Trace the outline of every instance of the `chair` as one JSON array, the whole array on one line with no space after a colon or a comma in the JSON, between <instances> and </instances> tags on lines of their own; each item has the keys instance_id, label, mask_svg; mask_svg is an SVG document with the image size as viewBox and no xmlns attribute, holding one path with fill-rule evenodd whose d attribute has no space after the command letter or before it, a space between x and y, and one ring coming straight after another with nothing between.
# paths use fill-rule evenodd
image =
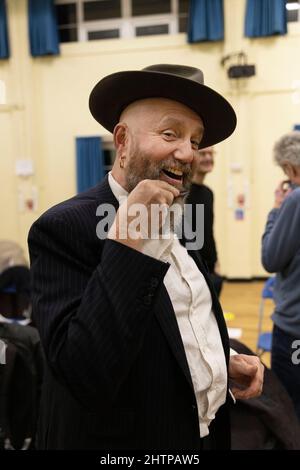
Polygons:
<instances>
[{"instance_id":1,"label":"chair","mask_svg":"<svg viewBox=\"0 0 300 470\"><path fill-rule=\"evenodd\" d=\"M259 312L258 333L257 345L256 352L259 357L266 352L270 352L272 345L272 332L262 332L263 319L264 315L265 299L273 299L273 294L275 281L275 277L270 277L265 283L263 288Z\"/></svg>"}]
</instances>

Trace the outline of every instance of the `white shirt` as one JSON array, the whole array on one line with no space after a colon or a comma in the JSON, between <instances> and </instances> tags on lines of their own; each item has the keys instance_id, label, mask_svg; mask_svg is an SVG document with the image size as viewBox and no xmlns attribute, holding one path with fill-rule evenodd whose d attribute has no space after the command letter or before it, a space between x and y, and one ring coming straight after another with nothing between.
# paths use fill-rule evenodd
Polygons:
<instances>
[{"instance_id":1,"label":"white shirt","mask_svg":"<svg viewBox=\"0 0 300 470\"><path fill-rule=\"evenodd\" d=\"M216 412L226 400L227 380L227 371L224 352L215 316L212 310L212 299L204 277L193 260L174 234L170 239L145 240L142 253L171 264L165 276L164 284L170 297L175 313L192 379L198 410L200 437L209 435L209 424L215 417ZM108 178L110 187L117 200L129 195L113 177L110 172Z\"/></svg>"}]
</instances>

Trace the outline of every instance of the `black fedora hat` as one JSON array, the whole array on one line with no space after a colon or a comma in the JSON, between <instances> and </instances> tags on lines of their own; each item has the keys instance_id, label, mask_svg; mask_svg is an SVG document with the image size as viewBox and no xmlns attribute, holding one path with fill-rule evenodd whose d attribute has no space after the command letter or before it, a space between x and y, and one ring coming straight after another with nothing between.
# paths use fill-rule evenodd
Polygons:
<instances>
[{"instance_id":1,"label":"black fedora hat","mask_svg":"<svg viewBox=\"0 0 300 470\"><path fill-rule=\"evenodd\" d=\"M204 135L199 148L207 147L222 141L232 134L236 126L236 116L234 110L227 100L218 93L205 85L202 70L188 66L164 64L150 66L138 71L126 71L114 73L105 77L97 83L90 94L89 107L93 116L103 127L112 132L119 119L122 112L129 104L140 99L160 97L171 99L182 103L190 108L201 117L204 125Z\"/></svg>"}]
</instances>

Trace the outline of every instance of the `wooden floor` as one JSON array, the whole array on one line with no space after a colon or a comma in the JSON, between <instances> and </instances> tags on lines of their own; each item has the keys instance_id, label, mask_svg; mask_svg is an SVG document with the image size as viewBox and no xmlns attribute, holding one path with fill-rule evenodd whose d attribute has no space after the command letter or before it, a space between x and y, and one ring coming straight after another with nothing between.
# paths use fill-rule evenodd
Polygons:
<instances>
[{"instance_id":1,"label":"wooden floor","mask_svg":"<svg viewBox=\"0 0 300 470\"><path fill-rule=\"evenodd\" d=\"M228 328L242 328L242 336L238 339L254 351L256 350L257 333L258 323L258 316L261 299L261 293L264 283L262 282L225 282L223 288L221 296L221 302L225 315ZM263 331L270 331L272 328L272 322L270 318L273 308L273 300L267 299L264 304L264 314ZM270 366L270 358L268 353L263 354L263 361L266 365Z\"/></svg>"}]
</instances>

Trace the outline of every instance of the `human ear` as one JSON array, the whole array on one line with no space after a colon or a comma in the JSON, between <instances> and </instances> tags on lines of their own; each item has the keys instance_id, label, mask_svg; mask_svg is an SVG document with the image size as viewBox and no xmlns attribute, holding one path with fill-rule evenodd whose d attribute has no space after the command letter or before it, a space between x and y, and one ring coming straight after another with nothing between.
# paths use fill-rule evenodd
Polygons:
<instances>
[{"instance_id":1,"label":"human ear","mask_svg":"<svg viewBox=\"0 0 300 470\"><path fill-rule=\"evenodd\" d=\"M126 124L124 123L118 123L115 127L113 133L114 140L114 144L116 149L116 159L118 162L120 168L123 169L125 166L125 162L127 153L126 151L127 147L128 135L128 128Z\"/></svg>"},{"instance_id":2,"label":"human ear","mask_svg":"<svg viewBox=\"0 0 300 470\"><path fill-rule=\"evenodd\" d=\"M293 177L295 169L294 169L293 165L292 165L289 163L284 163L282 166L282 168L284 172L288 177L290 180Z\"/></svg>"},{"instance_id":3,"label":"human ear","mask_svg":"<svg viewBox=\"0 0 300 470\"><path fill-rule=\"evenodd\" d=\"M113 133L114 143L117 150L119 150L120 147L124 147L126 145L127 141L127 135L128 129L126 124L124 123L118 123L115 127Z\"/></svg>"}]
</instances>

